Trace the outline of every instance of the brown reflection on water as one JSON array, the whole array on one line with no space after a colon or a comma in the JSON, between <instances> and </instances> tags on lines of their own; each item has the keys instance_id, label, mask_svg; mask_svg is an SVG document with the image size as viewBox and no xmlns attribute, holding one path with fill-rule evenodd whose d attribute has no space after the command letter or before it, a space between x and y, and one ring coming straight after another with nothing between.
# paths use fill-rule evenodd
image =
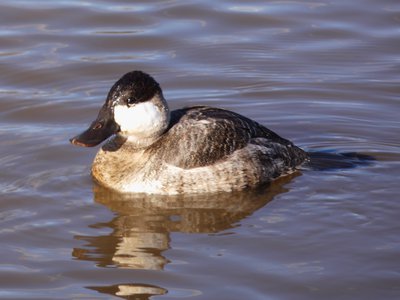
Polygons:
<instances>
[{"instance_id":1,"label":"brown reflection on water","mask_svg":"<svg viewBox=\"0 0 400 300\"><path fill-rule=\"evenodd\" d=\"M100 287L87 287L91 289L98 291L98 292L117 296L128 299L145 300L150 299L151 296L159 295L163 295L169 292L165 289L154 285L142 284L120 284L116 285Z\"/></svg>"},{"instance_id":2,"label":"brown reflection on water","mask_svg":"<svg viewBox=\"0 0 400 300\"><path fill-rule=\"evenodd\" d=\"M93 188L95 201L104 205L117 214L112 220L106 223L96 223L89 227L101 229L108 228L112 231L106 235L101 234L96 236L75 236L76 239L88 242L82 247L73 249L72 255L79 260L93 261L99 266L103 267L114 266L120 268L154 270L163 270L170 261L163 253L170 248L171 236L172 232L193 233L217 233L237 226L240 221L268 203L277 195L289 191L283 186L299 174L297 173L279 179L267 186L257 189L235 193L224 193L211 195L181 196L168 197L125 194L120 194L96 185ZM166 290L160 287L147 285L122 283L117 285L89 287L100 292L123 297L135 295L142 299L148 299L148 296L164 294Z\"/></svg>"}]
</instances>

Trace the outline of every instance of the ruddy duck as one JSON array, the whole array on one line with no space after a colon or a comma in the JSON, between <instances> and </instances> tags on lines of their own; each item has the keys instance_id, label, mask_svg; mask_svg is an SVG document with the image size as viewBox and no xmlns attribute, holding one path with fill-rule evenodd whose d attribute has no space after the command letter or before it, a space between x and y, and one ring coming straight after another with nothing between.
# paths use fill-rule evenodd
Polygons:
<instances>
[{"instance_id":1,"label":"ruddy duck","mask_svg":"<svg viewBox=\"0 0 400 300\"><path fill-rule=\"evenodd\" d=\"M95 146L112 136L98 152L93 162L92 173L95 180L102 185L120 192L127 192L171 195L175 194L204 193L241 190L267 183L280 176L291 172L308 159L307 153L290 142L263 126L237 113L222 109L204 106L196 106L170 111L159 84L149 75L140 71L134 71L126 74L113 85L96 119L85 132L69 140L75 145L90 147Z\"/></svg>"}]
</instances>

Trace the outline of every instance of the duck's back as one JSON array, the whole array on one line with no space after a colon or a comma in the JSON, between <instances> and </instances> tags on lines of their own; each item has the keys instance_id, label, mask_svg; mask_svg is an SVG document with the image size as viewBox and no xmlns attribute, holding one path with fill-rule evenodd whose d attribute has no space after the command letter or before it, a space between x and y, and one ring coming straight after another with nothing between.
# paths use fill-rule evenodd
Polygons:
<instances>
[{"instance_id":1,"label":"duck's back","mask_svg":"<svg viewBox=\"0 0 400 300\"><path fill-rule=\"evenodd\" d=\"M256 122L241 115L227 110L204 106L197 106L176 110L171 113L171 124L167 133L156 143L149 150L151 153L161 155L160 159L177 167L188 169L209 166L225 160L236 151L240 150L249 146L265 147L270 149L271 159L282 159L286 168L293 168L303 162L307 156L305 152L277 134Z\"/></svg>"}]
</instances>

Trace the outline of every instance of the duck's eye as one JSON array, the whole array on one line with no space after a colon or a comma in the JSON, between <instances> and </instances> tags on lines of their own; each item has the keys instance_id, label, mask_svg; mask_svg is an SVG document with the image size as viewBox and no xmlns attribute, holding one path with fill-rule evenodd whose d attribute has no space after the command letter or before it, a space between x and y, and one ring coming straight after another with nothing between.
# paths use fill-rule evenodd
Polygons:
<instances>
[{"instance_id":1,"label":"duck's eye","mask_svg":"<svg viewBox=\"0 0 400 300\"><path fill-rule=\"evenodd\" d=\"M136 100L134 97L129 97L127 100L128 107L129 106L131 106L135 104Z\"/></svg>"}]
</instances>

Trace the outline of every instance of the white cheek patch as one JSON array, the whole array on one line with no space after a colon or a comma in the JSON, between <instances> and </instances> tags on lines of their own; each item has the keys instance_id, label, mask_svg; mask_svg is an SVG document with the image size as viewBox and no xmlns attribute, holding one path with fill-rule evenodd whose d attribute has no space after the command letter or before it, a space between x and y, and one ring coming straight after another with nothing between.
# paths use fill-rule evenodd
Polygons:
<instances>
[{"instance_id":1,"label":"white cheek patch","mask_svg":"<svg viewBox=\"0 0 400 300\"><path fill-rule=\"evenodd\" d=\"M148 101L148 102L139 103L133 106L129 107L121 105L115 106L114 111L114 119L116 123L120 126L122 132L127 132L125 133L141 136L152 135L150 134L158 131L164 120L163 114L157 106L152 103L153 102Z\"/></svg>"}]
</instances>

